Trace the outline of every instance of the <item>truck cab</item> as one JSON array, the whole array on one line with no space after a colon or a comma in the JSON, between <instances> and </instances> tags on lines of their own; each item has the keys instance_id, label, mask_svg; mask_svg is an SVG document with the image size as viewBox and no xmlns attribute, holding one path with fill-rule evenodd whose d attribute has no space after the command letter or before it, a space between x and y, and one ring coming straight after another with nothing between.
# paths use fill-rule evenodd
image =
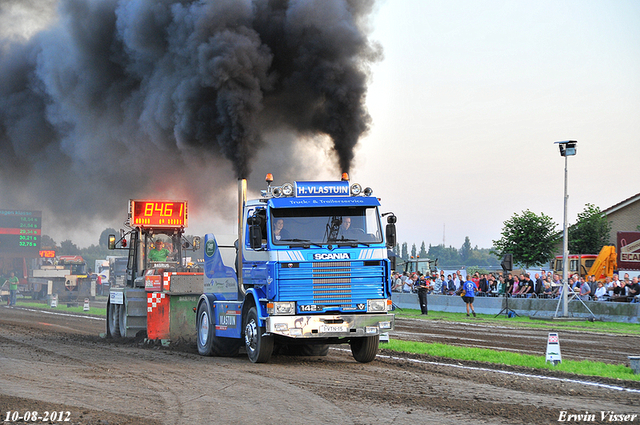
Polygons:
<instances>
[{"instance_id":1,"label":"truck cab","mask_svg":"<svg viewBox=\"0 0 640 425\"><path fill-rule=\"evenodd\" d=\"M355 360L362 362L370 362L377 355L379 335L393 329L395 316L391 312L390 267L378 199L371 196L372 191L346 180L335 182L297 182L272 188L268 177L269 186L259 199L242 201L236 264L230 266L221 263L220 249L213 234L205 235L205 284L198 310L198 350L203 355L235 353L243 339L251 362L267 362L275 347L298 347L304 352L326 354L327 344L350 344Z\"/></svg>"}]
</instances>

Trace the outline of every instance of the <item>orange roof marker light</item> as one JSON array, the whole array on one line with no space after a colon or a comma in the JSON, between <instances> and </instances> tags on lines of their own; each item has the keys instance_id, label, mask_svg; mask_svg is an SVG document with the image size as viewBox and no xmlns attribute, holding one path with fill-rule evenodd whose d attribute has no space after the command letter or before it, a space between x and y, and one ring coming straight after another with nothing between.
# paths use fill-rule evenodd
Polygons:
<instances>
[{"instance_id":1,"label":"orange roof marker light","mask_svg":"<svg viewBox=\"0 0 640 425\"><path fill-rule=\"evenodd\" d=\"M265 181L268 183L272 183L274 179L272 173L268 173L266 176Z\"/></svg>"},{"instance_id":2,"label":"orange roof marker light","mask_svg":"<svg viewBox=\"0 0 640 425\"><path fill-rule=\"evenodd\" d=\"M344 181L349 181L349 177L348 173L344 172L343 174L342 172L341 180Z\"/></svg>"}]
</instances>

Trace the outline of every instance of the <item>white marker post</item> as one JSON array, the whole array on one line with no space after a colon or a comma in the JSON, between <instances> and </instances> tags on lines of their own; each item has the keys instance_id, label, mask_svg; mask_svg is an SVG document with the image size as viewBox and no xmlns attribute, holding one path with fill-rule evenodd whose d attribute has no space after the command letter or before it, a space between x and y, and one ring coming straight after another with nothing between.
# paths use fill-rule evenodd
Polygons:
<instances>
[{"instance_id":1,"label":"white marker post","mask_svg":"<svg viewBox=\"0 0 640 425\"><path fill-rule=\"evenodd\" d=\"M546 362L551 362L554 366L562 362L560 349L559 338L557 333L548 333L548 340L546 352Z\"/></svg>"},{"instance_id":2,"label":"white marker post","mask_svg":"<svg viewBox=\"0 0 640 425\"><path fill-rule=\"evenodd\" d=\"M51 298L51 308L57 308L58 300L58 294L53 294Z\"/></svg>"},{"instance_id":3,"label":"white marker post","mask_svg":"<svg viewBox=\"0 0 640 425\"><path fill-rule=\"evenodd\" d=\"M90 309L90 300L89 298L85 298L84 302L83 311L89 311Z\"/></svg>"}]
</instances>

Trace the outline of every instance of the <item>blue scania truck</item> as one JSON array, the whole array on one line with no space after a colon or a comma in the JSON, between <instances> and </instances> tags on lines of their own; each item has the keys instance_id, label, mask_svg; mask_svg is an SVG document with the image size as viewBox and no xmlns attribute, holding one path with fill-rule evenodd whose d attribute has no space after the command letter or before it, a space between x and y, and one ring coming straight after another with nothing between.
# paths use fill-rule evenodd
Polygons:
<instances>
[{"instance_id":1,"label":"blue scania truck","mask_svg":"<svg viewBox=\"0 0 640 425\"><path fill-rule=\"evenodd\" d=\"M244 345L249 358L254 363L268 362L274 350L310 355L326 355L330 344L349 344L355 360L365 363L373 360L377 354L380 334L394 329L394 316L391 312L390 262L387 249L395 244L395 216L391 213L381 214L379 200L372 196L372 190L349 182L346 174L341 181L304 181L272 186L273 178L269 173L266 188L258 199L247 201L247 180L239 180L238 225L238 239L235 246L220 246L212 233L205 236L204 290L198 301L196 312L197 345L200 355L233 356ZM235 264L224 264L222 252L225 248L235 252ZM381 225L383 214L387 220L386 228Z\"/></svg>"}]
</instances>

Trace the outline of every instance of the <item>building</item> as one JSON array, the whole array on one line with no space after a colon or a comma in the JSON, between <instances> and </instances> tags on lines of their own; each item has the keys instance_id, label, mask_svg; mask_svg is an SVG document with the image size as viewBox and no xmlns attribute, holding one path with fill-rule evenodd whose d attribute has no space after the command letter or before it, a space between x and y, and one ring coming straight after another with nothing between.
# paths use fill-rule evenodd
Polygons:
<instances>
[{"instance_id":1,"label":"building","mask_svg":"<svg viewBox=\"0 0 640 425\"><path fill-rule=\"evenodd\" d=\"M614 205L607 209L602 211L606 216L608 220L612 224L609 236L609 243L615 246L617 242L617 232L623 231L626 232L640 231L640 193L635 195Z\"/></svg>"}]
</instances>

